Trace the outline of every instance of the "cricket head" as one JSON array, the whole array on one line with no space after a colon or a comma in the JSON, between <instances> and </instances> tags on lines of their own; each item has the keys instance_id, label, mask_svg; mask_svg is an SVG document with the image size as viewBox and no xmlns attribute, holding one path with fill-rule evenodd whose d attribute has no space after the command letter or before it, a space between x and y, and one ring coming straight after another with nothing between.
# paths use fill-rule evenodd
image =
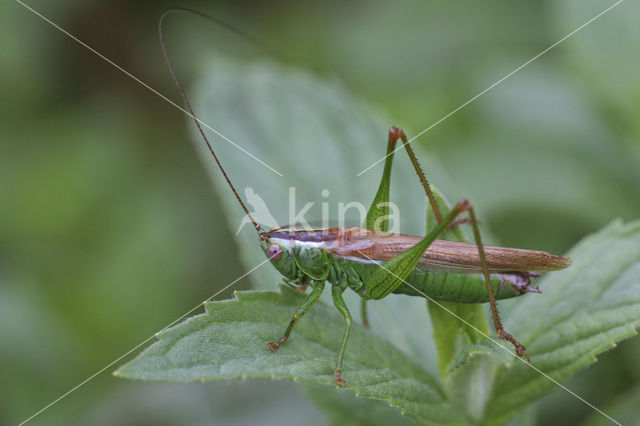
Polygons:
<instances>
[{"instance_id":1,"label":"cricket head","mask_svg":"<svg viewBox=\"0 0 640 426\"><path fill-rule=\"evenodd\" d=\"M266 234L261 234L260 239L260 245L265 254L275 268L285 277L292 280L297 278L298 272L290 239L280 238Z\"/></svg>"}]
</instances>

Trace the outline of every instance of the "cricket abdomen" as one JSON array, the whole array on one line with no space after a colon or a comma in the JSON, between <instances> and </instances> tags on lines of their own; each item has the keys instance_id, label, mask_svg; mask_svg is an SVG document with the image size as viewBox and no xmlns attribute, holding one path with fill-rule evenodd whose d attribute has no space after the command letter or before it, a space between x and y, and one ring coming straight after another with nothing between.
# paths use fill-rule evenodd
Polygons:
<instances>
[{"instance_id":1,"label":"cricket abdomen","mask_svg":"<svg viewBox=\"0 0 640 426\"><path fill-rule=\"evenodd\" d=\"M414 269L404 281L393 293L460 303L488 303L489 299L486 285L481 272L461 271L454 271L445 269L427 268L421 266ZM335 285L339 283L349 287L364 298L369 298L365 291L364 282L381 266L376 262L365 262L333 257L331 271L327 279ZM529 292L541 293L536 287L531 286L530 278L537 275L524 272L502 272L490 274L491 282L497 300L516 297Z\"/></svg>"},{"instance_id":2,"label":"cricket abdomen","mask_svg":"<svg viewBox=\"0 0 640 426\"><path fill-rule=\"evenodd\" d=\"M404 294L416 296L428 297L438 300L462 303L487 303L489 299L483 274L479 272L455 272L448 270L429 269L419 267L414 269L401 286L392 293ZM526 272L502 272L489 274L496 299L506 299L516 297L529 292L541 293L538 289L530 285L530 274Z\"/></svg>"}]
</instances>

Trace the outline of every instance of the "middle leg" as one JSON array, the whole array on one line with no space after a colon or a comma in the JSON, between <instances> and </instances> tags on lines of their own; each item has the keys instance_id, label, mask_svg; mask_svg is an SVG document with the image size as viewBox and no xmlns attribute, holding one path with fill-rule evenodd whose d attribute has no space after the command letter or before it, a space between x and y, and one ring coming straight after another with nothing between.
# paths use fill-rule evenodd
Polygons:
<instances>
[{"instance_id":1,"label":"middle leg","mask_svg":"<svg viewBox=\"0 0 640 426\"><path fill-rule=\"evenodd\" d=\"M345 329L341 345L336 362L335 372L336 384L341 387L345 387L345 382L342 376L342 363L349 336L352 319L342 295L344 289L337 285L332 286L332 294L334 303L339 312L341 313L345 321Z\"/></svg>"},{"instance_id":2,"label":"middle leg","mask_svg":"<svg viewBox=\"0 0 640 426\"><path fill-rule=\"evenodd\" d=\"M361 316L363 325L368 329L370 328L370 324L368 319L368 315L367 304L368 300L362 297L361 302Z\"/></svg>"}]
</instances>

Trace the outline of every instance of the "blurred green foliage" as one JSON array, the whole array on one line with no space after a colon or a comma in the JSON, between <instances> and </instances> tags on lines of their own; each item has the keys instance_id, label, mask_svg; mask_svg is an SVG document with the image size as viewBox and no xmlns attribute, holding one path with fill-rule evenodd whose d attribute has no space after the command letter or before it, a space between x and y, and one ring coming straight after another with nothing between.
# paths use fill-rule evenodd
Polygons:
<instances>
[{"instance_id":1,"label":"blurred green foliage","mask_svg":"<svg viewBox=\"0 0 640 426\"><path fill-rule=\"evenodd\" d=\"M0 4L0 58L2 65L0 117L0 424L18 423L243 273L233 225L227 226L217 197L189 141L190 124L178 111L16 3ZM562 252L615 217L631 220L640 217L640 95L637 22L640 15L638 3L625 2L416 141L418 155L448 172L433 182L452 199L468 197L477 205L486 229L502 244ZM147 83L177 100L156 40L156 18L169 6L192 6L239 26L287 53L286 65L339 83L349 92L416 134L613 3L593 0L463 2L404 2L402 7L386 2L268 2L84 2L68 0L54 3L33 0L30 5ZM32 424L309 423L329 421L291 385L267 383L180 386L128 383L111 377L108 370L35 419ZM637 338L625 342L567 385L590 402L631 419L640 371L640 344ZM167 38L186 85L199 74L200 59L214 54L251 63L265 56L232 36L189 18L177 18L168 25ZM591 417L593 412L560 389L537 404L537 423L575 423ZM385 133L370 142L375 153L383 150ZM364 176L370 183L379 179L375 168ZM201 117L215 127L223 125L216 117ZM277 156L289 153L270 147ZM243 280L235 289L251 285Z\"/></svg>"}]
</instances>

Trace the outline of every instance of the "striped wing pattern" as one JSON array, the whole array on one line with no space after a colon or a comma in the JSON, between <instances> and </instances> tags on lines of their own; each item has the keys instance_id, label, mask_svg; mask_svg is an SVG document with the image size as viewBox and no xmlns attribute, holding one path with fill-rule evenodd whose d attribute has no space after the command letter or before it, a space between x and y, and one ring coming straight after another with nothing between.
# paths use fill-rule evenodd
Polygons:
<instances>
[{"instance_id":1,"label":"striped wing pattern","mask_svg":"<svg viewBox=\"0 0 640 426\"><path fill-rule=\"evenodd\" d=\"M379 235L369 230L361 228L349 228L342 231L342 235L327 246L328 251L337 256L386 261L416 245L423 238L415 236L401 234ZM551 271L563 269L569 266L572 261L568 258L540 251L491 246L484 246L489 272L514 272ZM422 265L449 269L477 271L481 269L480 259L476 244L439 240L435 240L425 252L418 263Z\"/></svg>"}]
</instances>

